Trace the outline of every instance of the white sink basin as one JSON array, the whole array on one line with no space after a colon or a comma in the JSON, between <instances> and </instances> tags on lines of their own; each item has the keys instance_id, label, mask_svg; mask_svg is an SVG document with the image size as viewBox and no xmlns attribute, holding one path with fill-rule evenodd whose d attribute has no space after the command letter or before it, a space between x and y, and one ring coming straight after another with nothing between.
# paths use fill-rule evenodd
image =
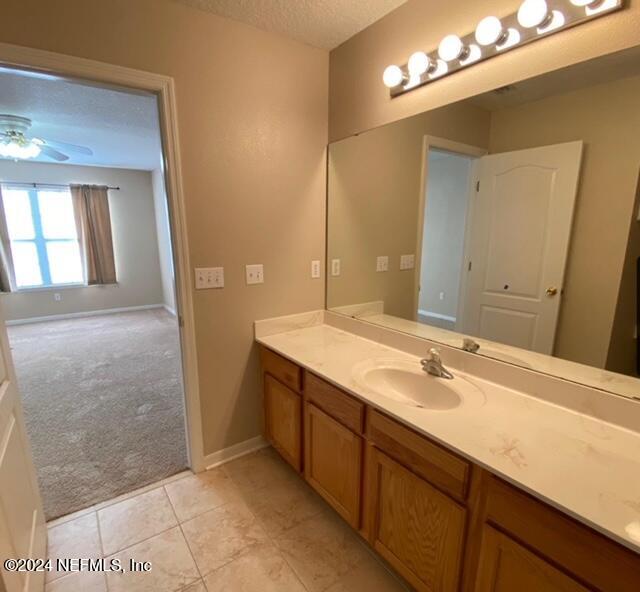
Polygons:
<instances>
[{"instance_id":1,"label":"white sink basin","mask_svg":"<svg viewBox=\"0 0 640 592\"><path fill-rule=\"evenodd\" d=\"M384 360L372 360L361 363L354 368L354 378L359 385L382 396L410 406L427 410L440 411L452 410L470 402L484 401L482 393L475 385L454 373L454 379L437 378L424 372L418 363L413 363L404 360Z\"/></svg>"}]
</instances>

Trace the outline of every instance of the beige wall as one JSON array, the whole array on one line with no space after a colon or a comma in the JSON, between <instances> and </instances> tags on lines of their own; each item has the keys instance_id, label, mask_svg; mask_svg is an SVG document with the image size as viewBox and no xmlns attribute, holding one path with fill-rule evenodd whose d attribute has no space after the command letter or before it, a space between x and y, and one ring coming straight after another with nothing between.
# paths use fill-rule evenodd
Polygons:
<instances>
[{"instance_id":1,"label":"beige wall","mask_svg":"<svg viewBox=\"0 0 640 592\"><path fill-rule=\"evenodd\" d=\"M633 212L629 227L629 232L626 253L613 326L606 366L607 370L633 375L638 375L636 354L639 342L636 333L636 327L638 315L638 282L637 261L640 256L640 222L637 218L638 208L640 208L640 178L639 180Z\"/></svg>"},{"instance_id":2,"label":"beige wall","mask_svg":"<svg viewBox=\"0 0 640 592\"><path fill-rule=\"evenodd\" d=\"M324 258L325 149L327 140L328 60L327 52L166 0L3 0L0 41L49 50L172 76L176 84L178 119L191 262L195 266L225 265L225 289L195 292L194 304L205 453L210 453L258 435L261 431L257 354L253 343L252 322L256 319L320 308L324 305L324 282L310 278L310 260ZM265 266L265 285L245 286L244 264L262 262Z\"/></svg>"},{"instance_id":3,"label":"beige wall","mask_svg":"<svg viewBox=\"0 0 640 592\"><path fill-rule=\"evenodd\" d=\"M490 113L472 105L457 104L436 110L332 144L329 150L329 166L328 259L341 258L341 276L328 279L327 304L329 308L382 300L385 304L385 313L410 319L414 317L415 275L413 271L399 269L400 254L417 254L417 236L420 210L423 137L427 134L484 148L488 146ZM389 255L389 272L376 272L376 256Z\"/></svg>"},{"instance_id":4,"label":"beige wall","mask_svg":"<svg viewBox=\"0 0 640 592\"><path fill-rule=\"evenodd\" d=\"M640 154L640 111L637 106L640 93L640 76L607 83L494 112L492 117L490 151L496 153L583 139L585 146L566 275L565 288L556 339L555 356L599 367L605 366L629 232L629 225L633 215Z\"/></svg>"},{"instance_id":5,"label":"beige wall","mask_svg":"<svg viewBox=\"0 0 640 592\"><path fill-rule=\"evenodd\" d=\"M175 314L176 303L175 298L175 279L172 248L166 195L163 171L156 168L151 174L153 194L154 210L158 249L160 265L160 271L162 287L162 304Z\"/></svg>"},{"instance_id":6,"label":"beige wall","mask_svg":"<svg viewBox=\"0 0 640 592\"><path fill-rule=\"evenodd\" d=\"M465 0L449 0L443 3L432 0L409 0L405 4L331 52L330 71L330 139L334 140L492 89L598 56L640 44L640 1L630 0L628 9L533 43L482 63L392 100L381 80L383 69L391 63L403 64L414 51L436 49L442 37L450 33L464 34L474 30L480 19L491 14L499 16L516 11L522 0L484 0L480 2Z\"/></svg>"},{"instance_id":7,"label":"beige wall","mask_svg":"<svg viewBox=\"0 0 640 592\"><path fill-rule=\"evenodd\" d=\"M0 160L0 182L5 181L64 184L75 183L102 184L114 187L120 186L120 191L109 191L109 199L118 285L112 286L98 286L17 292L1 295L6 320L25 319L44 316L136 306L162 304L162 291L155 223L151 176L149 172L120 169ZM61 301L54 301L54 293L60 294Z\"/></svg>"}]
</instances>

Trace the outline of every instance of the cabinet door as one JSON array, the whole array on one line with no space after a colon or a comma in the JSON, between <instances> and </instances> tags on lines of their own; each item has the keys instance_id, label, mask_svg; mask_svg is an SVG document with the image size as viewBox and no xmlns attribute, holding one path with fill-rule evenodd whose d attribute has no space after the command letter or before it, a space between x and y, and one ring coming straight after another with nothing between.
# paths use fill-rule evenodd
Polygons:
<instances>
[{"instance_id":1,"label":"cabinet door","mask_svg":"<svg viewBox=\"0 0 640 592\"><path fill-rule=\"evenodd\" d=\"M374 447L370 447L367 462L368 523L370 528L370 543L416 590L428 592L453 592L457 590L460 574L465 522L465 509Z\"/></svg>"},{"instance_id":2,"label":"cabinet door","mask_svg":"<svg viewBox=\"0 0 640 592\"><path fill-rule=\"evenodd\" d=\"M484 526L478 574L475 592L588 592L588 590L550 564L529 551L507 536L489 526Z\"/></svg>"},{"instance_id":3,"label":"cabinet door","mask_svg":"<svg viewBox=\"0 0 640 592\"><path fill-rule=\"evenodd\" d=\"M267 438L284 459L292 465L297 471L301 471L301 465L302 455L301 451L302 425L302 405L301 396L279 382L269 375L264 375L265 434Z\"/></svg>"},{"instance_id":4,"label":"cabinet door","mask_svg":"<svg viewBox=\"0 0 640 592\"><path fill-rule=\"evenodd\" d=\"M305 404L305 478L344 519L355 528L359 528L360 517L361 466L363 442L361 438L309 402Z\"/></svg>"}]
</instances>

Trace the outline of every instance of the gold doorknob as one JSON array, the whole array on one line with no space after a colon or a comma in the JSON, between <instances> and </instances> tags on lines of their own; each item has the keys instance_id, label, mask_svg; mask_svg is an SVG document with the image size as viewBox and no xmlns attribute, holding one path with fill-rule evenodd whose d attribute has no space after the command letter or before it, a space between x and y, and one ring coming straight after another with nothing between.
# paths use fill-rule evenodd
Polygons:
<instances>
[{"instance_id":1,"label":"gold doorknob","mask_svg":"<svg viewBox=\"0 0 640 592\"><path fill-rule=\"evenodd\" d=\"M553 286L546 288L546 292L547 296L554 296L558 293L558 289L555 287Z\"/></svg>"}]
</instances>

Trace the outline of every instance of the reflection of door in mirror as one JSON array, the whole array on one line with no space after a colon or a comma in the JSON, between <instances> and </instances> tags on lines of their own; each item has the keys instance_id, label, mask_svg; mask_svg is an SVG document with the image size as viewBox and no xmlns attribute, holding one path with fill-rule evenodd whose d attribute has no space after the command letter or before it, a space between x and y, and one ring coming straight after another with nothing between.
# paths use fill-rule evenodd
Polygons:
<instances>
[{"instance_id":1,"label":"reflection of door in mirror","mask_svg":"<svg viewBox=\"0 0 640 592\"><path fill-rule=\"evenodd\" d=\"M582 153L582 141L484 156L479 163L479 185L471 228L465 308L464 333L543 353L552 354L559 312Z\"/></svg>"}]
</instances>

